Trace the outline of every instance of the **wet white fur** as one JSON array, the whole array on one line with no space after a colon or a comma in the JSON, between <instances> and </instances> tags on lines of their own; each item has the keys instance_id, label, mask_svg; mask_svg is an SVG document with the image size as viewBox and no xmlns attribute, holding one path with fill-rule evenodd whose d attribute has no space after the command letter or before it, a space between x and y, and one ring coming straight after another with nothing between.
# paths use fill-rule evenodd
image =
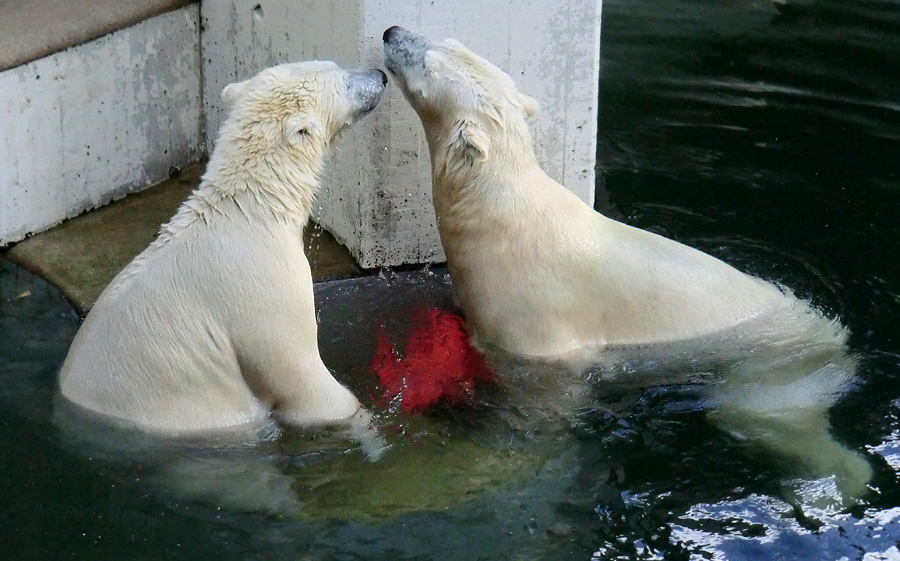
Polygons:
<instances>
[{"instance_id":1,"label":"wet white fur","mask_svg":"<svg viewBox=\"0 0 900 561\"><path fill-rule=\"evenodd\" d=\"M201 183L151 245L118 274L97 301L74 340L59 377L62 395L81 406L154 432L185 434L265 422L272 411L279 421L299 425L344 422L360 410L357 398L333 377L320 358L310 270L302 239L330 142L369 108L360 105L377 99L380 89L361 100L347 84L351 74L328 62L283 64L266 70L249 80L226 87L222 96L230 111Z\"/></svg>"},{"instance_id":2,"label":"wet white fur","mask_svg":"<svg viewBox=\"0 0 900 561\"><path fill-rule=\"evenodd\" d=\"M556 357L587 348L683 340L715 332L775 309L793 305L793 298L772 285L753 278L704 253L662 237L612 220L598 213L549 176L538 165L525 119L537 109L534 101L518 92L510 77L454 40L431 43L419 76L415 67L404 73L405 91L428 91L427 96L408 95L422 119L433 162L433 194L441 239L452 275L454 290L477 338L509 352L531 356Z\"/></svg>"},{"instance_id":3,"label":"wet white fur","mask_svg":"<svg viewBox=\"0 0 900 561\"><path fill-rule=\"evenodd\" d=\"M669 239L612 220L596 212L544 172L537 163L526 119L538 109L534 100L519 92L509 75L452 39L436 42L401 28L385 34L385 63L422 121L431 154L434 205L455 293L478 344L522 356L578 364L613 365L628 362L655 365L663 371L677 372L679 368L715 368L724 378L712 388L710 416L724 429L801 463L816 477L837 474L846 499L853 500L864 492L872 471L861 457L835 442L829 433L827 410L854 380L854 361L845 355L846 330L781 288L743 273L713 257Z\"/></svg>"}]
</instances>

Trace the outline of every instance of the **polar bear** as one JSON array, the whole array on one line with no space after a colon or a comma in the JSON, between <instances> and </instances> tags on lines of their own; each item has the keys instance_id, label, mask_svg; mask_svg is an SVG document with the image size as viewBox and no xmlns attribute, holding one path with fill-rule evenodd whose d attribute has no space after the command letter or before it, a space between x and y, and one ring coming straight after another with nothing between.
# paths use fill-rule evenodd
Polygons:
<instances>
[{"instance_id":1,"label":"polar bear","mask_svg":"<svg viewBox=\"0 0 900 561\"><path fill-rule=\"evenodd\" d=\"M851 500L864 492L872 470L863 458L832 440L826 411L854 380L854 361L845 352L846 330L782 288L741 272L711 256L671 240L609 219L598 213L550 177L538 165L526 119L537 111L536 101L518 91L511 77L452 38L437 42L395 25L384 32L384 62L423 124L431 158L434 208L454 291L476 343L483 348L544 361L604 364L640 363L692 370L716 369L722 375L709 397L710 416L735 436L765 445L809 468L805 471L819 477L836 475L842 490Z\"/></svg>"},{"instance_id":2,"label":"polar bear","mask_svg":"<svg viewBox=\"0 0 900 561\"><path fill-rule=\"evenodd\" d=\"M396 26L385 31L385 64L422 120L432 159L434 201L440 235L457 296L477 339L515 354L555 358L590 347L654 343L686 339L722 330L771 310L792 305L779 288L749 276L704 253L662 237L604 217L544 173L537 163L526 121L537 109L536 101L518 91L510 77L454 40L435 43Z\"/></svg>"},{"instance_id":3,"label":"polar bear","mask_svg":"<svg viewBox=\"0 0 900 561\"><path fill-rule=\"evenodd\" d=\"M376 107L388 80L380 69L347 71L330 62L316 61L276 65L245 81L225 86L221 96L229 112L201 183L159 233L158 238L117 275L101 295L75 337L60 373L60 394L77 405L153 433L184 435L268 422L271 413L279 421L294 425L317 425L347 422L361 410L358 399L335 379L320 359L310 266L304 253L302 231L308 220L329 147L344 130Z\"/></svg>"}]
</instances>

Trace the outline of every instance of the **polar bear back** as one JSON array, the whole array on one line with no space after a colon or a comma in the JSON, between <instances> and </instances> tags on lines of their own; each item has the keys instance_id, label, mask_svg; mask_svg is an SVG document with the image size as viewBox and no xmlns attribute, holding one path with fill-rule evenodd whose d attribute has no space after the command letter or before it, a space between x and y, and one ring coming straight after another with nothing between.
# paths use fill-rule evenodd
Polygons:
<instances>
[{"instance_id":1,"label":"polar bear back","mask_svg":"<svg viewBox=\"0 0 900 561\"><path fill-rule=\"evenodd\" d=\"M516 194L515 211L504 211L488 216L486 212L459 208L442 213L442 240L446 248L455 291L479 338L510 352L541 356L565 355L574 349L668 342L713 333L774 310L792 306L795 298L770 284L741 272L715 258L667 238L614 221L594 211L540 170L526 182L503 188Z\"/></svg>"},{"instance_id":2,"label":"polar bear back","mask_svg":"<svg viewBox=\"0 0 900 561\"><path fill-rule=\"evenodd\" d=\"M257 233L249 236L250 221L242 228L238 221L212 221L203 228L189 229L162 244L152 245L121 272L102 294L77 335L60 375L61 392L70 400L92 410L164 432L200 431L261 421L267 416L268 405L253 392L264 384L246 378L253 365L242 365L247 348L260 341L248 341L244 331L227 327L241 324L249 328L254 321L252 308L278 310L268 318L281 332L295 336L294 346L315 348L315 332L308 335L277 318L293 308L300 314L313 312L313 303L303 285L310 275L299 232L269 230L271 247ZM261 299L275 299L274 308L262 307ZM285 283L294 289L284 291ZM265 353L265 347L254 352Z\"/></svg>"}]
</instances>

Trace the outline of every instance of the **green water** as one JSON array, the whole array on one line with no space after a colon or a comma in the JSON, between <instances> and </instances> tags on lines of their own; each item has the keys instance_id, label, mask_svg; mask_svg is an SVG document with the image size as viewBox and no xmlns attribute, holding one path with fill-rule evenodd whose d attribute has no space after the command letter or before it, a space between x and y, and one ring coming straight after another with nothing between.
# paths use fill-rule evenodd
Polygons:
<instances>
[{"instance_id":1,"label":"green water","mask_svg":"<svg viewBox=\"0 0 900 561\"><path fill-rule=\"evenodd\" d=\"M895 1L804 1L779 14L767 0L605 0L603 8L598 208L614 217L700 248L755 274L783 283L850 327L852 350L860 355L860 383L831 410L834 433L848 447L866 452L876 471L866 504L838 513L797 512L779 498L786 466L747 449L710 425L702 409L701 389L691 383L607 396L602 404L559 422L535 417L539 411L498 406L494 395L481 408L410 418L376 403L379 389L368 370L380 322L395 325L392 337L403 340L403 320L417 307L453 308L445 272L376 278L317 286L323 359L375 409L391 450L378 466L368 464L353 443L332 436L289 433L251 449L209 454L186 445L125 457L75 441L52 420L56 372L78 324L68 304L41 280L0 261L0 456L5 472L0 481L0 557L7 559L721 559L879 559L900 541L900 248L900 5ZM224 507L215 495L225 490L257 492L260 474L275 474L270 484L304 505L292 513ZM211 495L183 493L159 483L160 470L169 460L198 460L208 468L201 479L220 483ZM229 471L216 462L222 459L245 472Z\"/></svg>"}]
</instances>

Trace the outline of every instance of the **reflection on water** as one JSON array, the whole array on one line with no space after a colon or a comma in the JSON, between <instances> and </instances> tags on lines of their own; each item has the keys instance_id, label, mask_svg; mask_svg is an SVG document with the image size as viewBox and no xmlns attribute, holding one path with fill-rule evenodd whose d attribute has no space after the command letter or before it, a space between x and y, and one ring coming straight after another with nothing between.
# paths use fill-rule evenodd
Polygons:
<instances>
[{"instance_id":1,"label":"reflection on water","mask_svg":"<svg viewBox=\"0 0 900 561\"><path fill-rule=\"evenodd\" d=\"M73 432L55 418L60 433L46 421L47 411L35 409L24 421L29 430L40 432L56 459L43 465L46 446L26 447L16 463L43 468L29 479L49 496L45 507L61 513L65 526L91 528L97 535L92 540L44 543L32 528L30 552L72 551L121 553L130 547L120 533L172 533L221 558L237 558L259 549L285 557L301 549L312 559L327 559L352 551L361 558L469 558L506 559L512 552L545 559L630 556L719 551L728 560L759 551L808 551L804 536L871 532L876 517L882 529L871 545L882 544L894 525L893 510L875 508L860 520L862 509L838 514L807 507L801 514L784 501L782 484L793 463L774 460L768 450L750 450L706 421L714 379L705 375L692 358L685 356L681 369L658 371L672 357L658 356L642 367L653 377L639 380L650 389L599 373L592 389L572 384L571 371L496 356L492 362L508 385L503 391L481 393L481 405L434 410L428 415L405 415L396 404L376 405L383 392L368 369L378 341L375 326L382 323L395 341L409 336L411 318L424 309L452 309L447 272L392 275L317 285L323 356L376 413L376 425L389 449L374 463L341 431L286 430L260 435L252 442L161 441L101 424L91 427L75 418ZM45 363L40 378L27 383L45 408L52 402L55 367ZM71 338L75 322L71 312L55 311L56 327ZM15 489L11 501L31 510L31 492ZM43 350L58 365L67 338ZM97 500L110 518L82 512L84 503ZM900 456L890 436L876 450L887 457ZM450 552L429 553L426 544L440 537ZM35 308L67 309L58 297ZM158 554L168 542L145 544L141 549ZM147 529L132 526L136 515L146 519ZM172 532L187 523L204 531ZM1 435L8 444L20 436L8 430ZM806 457L811 443L798 442ZM3 280L14 270L6 264Z\"/></svg>"},{"instance_id":2,"label":"reflection on water","mask_svg":"<svg viewBox=\"0 0 900 561\"><path fill-rule=\"evenodd\" d=\"M0 452L2 460L0 540L8 559L98 558L235 559L867 559L896 559L900 530L900 268L900 157L900 3L887 0L790 0L777 11L769 0L608 0L604 2L598 207L610 215L697 247L757 275L783 284L846 326L858 381L817 422L831 425L826 438L865 455L872 467L871 492L860 505L841 510L794 506L782 499L796 463L776 456L769 447L746 447L735 433L718 430L708 417L716 374L694 369L674 382L643 388L599 382L591 388L563 388L573 399L543 400L561 389L552 378L506 388L506 394L483 394L479 407L440 409L422 417L375 404L382 392L369 368L382 323L393 341L407 340L409 325L384 319L409 317L419 306L453 310L444 272L317 286L323 359L376 411L377 425L390 448L380 462L370 463L351 438L330 432L285 431L244 446L143 446L153 454L122 458L89 451L51 423L54 376L78 324L66 303L43 283L4 262L0 264ZM833 492L827 480L795 479L804 497ZM510 373L534 368L512 362Z\"/></svg>"},{"instance_id":3,"label":"reflection on water","mask_svg":"<svg viewBox=\"0 0 900 561\"><path fill-rule=\"evenodd\" d=\"M888 1L790 1L777 12L768 2L604 1L603 57L599 158L603 173L601 207L638 226L657 231L714 254L744 270L783 283L850 327L850 351L859 355L857 370L862 382L830 410L831 432L854 449L867 447L875 472L868 504L837 515L809 509L798 513L776 498L770 466L736 465L721 457L734 443L714 443L720 454L690 468L708 476L699 484L693 471L665 477L635 467L640 458L672 465L699 452L692 443L682 443L684 456L631 450L629 492L642 499L613 512L621 516L643 519L644 528L612 523L602 530L605 556L642 557L629 543L648 544L645 557L735 559L851 559L888 552L900 539L895 439L900 362L898 358L900 273L896 245L900 200L900 4Z\"/></svg>"}]
</instances>

